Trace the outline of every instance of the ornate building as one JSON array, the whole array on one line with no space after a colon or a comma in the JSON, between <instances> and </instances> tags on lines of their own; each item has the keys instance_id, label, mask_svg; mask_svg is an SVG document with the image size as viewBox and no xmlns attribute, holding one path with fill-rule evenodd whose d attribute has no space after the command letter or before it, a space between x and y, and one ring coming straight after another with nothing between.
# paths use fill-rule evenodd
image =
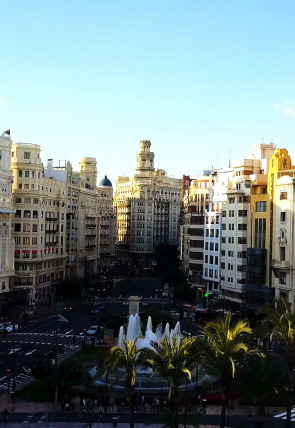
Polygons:
<instances>
[{"instance_id":1,"label":"ornate building","mask_svg":"<svg viewBox=\"0 0 295 428\"><path fill-rule=\"evenodd\" d=\"M131 177L118 177L116 185L116 192L114 198L114 206L117 222L117 234L116 247L117 255L121 260L132 261L139 266L149 266L153 258L156 246L161 244L178 245L178 220L180 209L180 198L182 186L182 180L169 177L163 169L154 169L154 153L150 151L151 142L143 139L140 143L140 150L137 154L137 160L136 173Z\"/></svg>"}]
</instances>

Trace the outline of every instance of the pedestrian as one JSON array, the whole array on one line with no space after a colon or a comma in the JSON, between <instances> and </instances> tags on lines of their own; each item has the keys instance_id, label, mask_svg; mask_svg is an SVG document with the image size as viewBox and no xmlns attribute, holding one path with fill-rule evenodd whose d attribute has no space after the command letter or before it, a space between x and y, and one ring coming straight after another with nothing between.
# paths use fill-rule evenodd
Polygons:
<instances>
[{"instance_id":1,"label":"pedestrian","mask_svg":"<svg viewBox=\"0 0 295 428\"><path fill-rule=\"evenodd\" d=\"M9 413L6 407L3 412L4 420L4 424L7 424L7 421Z\"/></svg>"}]
</instances>

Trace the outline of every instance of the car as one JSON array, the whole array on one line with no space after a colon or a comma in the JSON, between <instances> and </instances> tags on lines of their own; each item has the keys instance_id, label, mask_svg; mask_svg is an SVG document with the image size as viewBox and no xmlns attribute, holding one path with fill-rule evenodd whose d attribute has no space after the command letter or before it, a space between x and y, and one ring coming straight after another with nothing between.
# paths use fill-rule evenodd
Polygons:
<instances>
[{"instance_id":1,"label":"car","mask_svg":"<svg viewBox=\"0 0 295 428\"><path fill-rule=\"evenodd\" d=\"M5 327L5 331L9 333L13 332L13 328L14 329L15 329L14 331L18 331L18 326L17 324L13 325L12 323L8 323Z\"/></svg>"},{"instance_id":2,"label":"car","mask_svg":"<svg viewBox=\"0 0 295 428\"><path fill-rule=\"evenodd\" d=\"M100 314L104 312L105 312L105 307L101 306L101 307L94 308L92 311L93 314Z\"/></svg>"},{"instance_id":3,"label":"car","mask_svg":"<svg viewBox=\"0 0 295 428\"><path fill-rule=\"evenodd\" d=\"M156 288L156 292L158 293L162 293L163 289L161 288Z\"/></svg>"},{"instance_id":4,"label":"car","mask_svg":"<svg viewBox=\"0 0 295 428\"><path fill-rule=\"evenodd\" d=\"M162 294L163 297L168 297L169 296L169 292L167 291L163 291Z\"/></svg>"},{"instance_id":5,"label":"car","mask_svg":"<svg viewBox=\"0 0 295 428\"><path fill-rule=\"evenodd\" d=\"M9 333L13 332L13 328L15 328L15 331L18 331L18 326L17 324L13 326L14 325L10 322L6 322L4 323L0 323L0 333L5 333L3 332Z\"/></svg>"},{"instance_id":6,"label":"car","mask_svg":"<svg viewBox=\"0 0 295 428\"><path fill-rule=\"evenodd\" d=\"M90 326L86 332L86 335L91 336L95 336L97 334L98 330L98 326L97 325L94 325Z\"/></svg>"},{"instance_id":7,"label":"car","mask_svg":"<svg viewBox=\"0 0 295 428\"><path fill-rule=\"evenodd\" d=\"M68 305L64 307L64 311L69 312L73 311L74 310L74 306L72 305Z\"/></svg>"}]
</instances>

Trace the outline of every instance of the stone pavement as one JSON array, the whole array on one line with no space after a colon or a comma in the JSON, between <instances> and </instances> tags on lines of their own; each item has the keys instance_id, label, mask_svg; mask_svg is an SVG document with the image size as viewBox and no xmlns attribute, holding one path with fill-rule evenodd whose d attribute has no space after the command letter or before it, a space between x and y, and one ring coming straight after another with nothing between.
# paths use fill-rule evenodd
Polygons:
<instances>
[{"instance_id":1,"label":"stone pavement","mask_svg":"<svg viewBox=\"0 0 295 428\"><path fill-rule=\"evenodd\" d=\"M45 413L60 412L60 405L52 403L41 403L29 402L15 398L12 402L9 396L4 394L0 396L0 412L7 408L10 414L17 413L39 413L37 412ZM89 426L86 422L50 422L46 423L46 416L44 416L42 423L38 422L32 422L12 423L9 419L7 424L8 428L18 428L25 425L31 428L41 427L58 428L71 428L69 427L86 428ZM252 406L243 406L237 405L229 411L231 416L236 415L248 417L249 412L254 416L256 413L256 409ZM206 415L220 415L221 406L213 405L208 405L206 409ZM161 428L161 424L135 423L135 428L145 428L148 426L151 428ZM272 416L286 410L278 407L267 408L269 416ZM93 423L93 428L103 428L101 427L109 428L113 426L112 423L104 422L99 423ZM129 423L118 422L118 428L129 428ZM200 427L215 428L217 425L200 425ZM147 413L152 415L152 409L147 407ZM189 424L186 428L192 428ZM0 425L4 426L2 420ZM107 414L111 416L110 413Z\"/></svg>"}]
</instances>

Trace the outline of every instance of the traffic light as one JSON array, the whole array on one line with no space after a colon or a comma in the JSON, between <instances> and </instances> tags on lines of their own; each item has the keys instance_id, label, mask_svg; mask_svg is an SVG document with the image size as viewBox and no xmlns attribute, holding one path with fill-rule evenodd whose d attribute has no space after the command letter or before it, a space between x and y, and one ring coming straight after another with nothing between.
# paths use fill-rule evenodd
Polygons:
<instances>
[{"instance_id":1,"label":"traffic light","mask_svg":"<svg viewBox=\"0 0 295 428\"><path fill-rule=\"evenodd\" d=\"M208 298L208 296L209 296L207 292L204 294L204 297Z\"/></svg>"}]
</instances>

